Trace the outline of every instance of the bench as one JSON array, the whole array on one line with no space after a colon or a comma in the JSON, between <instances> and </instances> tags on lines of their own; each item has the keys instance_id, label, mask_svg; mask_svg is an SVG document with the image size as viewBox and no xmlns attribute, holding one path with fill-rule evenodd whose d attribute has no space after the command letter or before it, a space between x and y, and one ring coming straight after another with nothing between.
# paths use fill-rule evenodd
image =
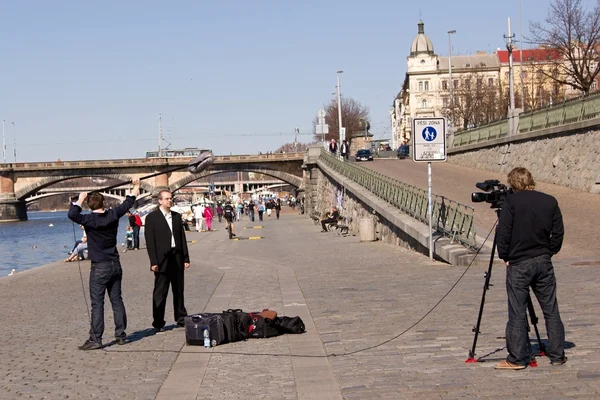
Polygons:
<instances>
[{"instance_id":1,"label":"bench","mask_svg":"<svg viewBox=\"0 0 600 400\"><path fill-rule=\"evenodd\" d=\"M314 212L310 214L310 217L313 221L315 225L319 224L321 219L321 217L318 212Z\"/></svg>"},{"instance_id":2,"label":"bench","mask_svg":"<svg viewBox=\"0 0 600 400\"><path fill-rule=\"evenodd\" d=\"M337 223L331 225L336 229L336 234L339 234L343 236L347 236L349 233L349 228L352 221L352 217L340 217L340 218Z\"/></svg>"}]
</instances>

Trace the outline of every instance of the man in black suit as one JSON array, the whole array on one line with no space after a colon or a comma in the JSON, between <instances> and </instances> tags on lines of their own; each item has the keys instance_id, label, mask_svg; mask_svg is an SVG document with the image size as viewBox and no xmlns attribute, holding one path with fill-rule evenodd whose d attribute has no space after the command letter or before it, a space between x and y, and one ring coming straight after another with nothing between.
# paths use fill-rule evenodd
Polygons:
<instances>
[{"instance_id":1,"label":"man in black suit","mask_svg":"<svg viewBox=\"0 0 600 400\"><path fill-rule=\"evenodd\" d=\"M158 195L159 208L148 215L145 221L145 235L147 251L149 256L151 268L155 276L153 295L153 327L159 332L163 331L165 323L164 316L167 296L170 283L173 295L174 319L178 326L184 326L184 318L187 314L184 302L184 270L190 267L190 260L181 215L170 210L172 205L172 195L169 191L163 190Z\"/></svg>"}]
</instances>

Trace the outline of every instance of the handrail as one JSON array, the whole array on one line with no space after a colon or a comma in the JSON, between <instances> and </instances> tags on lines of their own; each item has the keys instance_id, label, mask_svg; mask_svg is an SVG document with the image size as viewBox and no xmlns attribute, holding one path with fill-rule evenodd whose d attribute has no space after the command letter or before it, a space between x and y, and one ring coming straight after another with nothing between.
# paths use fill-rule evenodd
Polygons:
<instances>
[{"instance_id":1,"label":"handrail","mask_svg":"<svg viewBox=\"0 0 600 400\"><path fill-rule=\"evenodd\" d=\"M402 182L356 164L342 161L337 158L322 148L319 158L326 166L370 191L376 196L398 208L405 213L421 222L428 223L427 211L428 195L426 191L411 185ZM434 224L433 229L446 237L450 237L470 248L476 248L474 220L474 209L449 199L443 196L433 195L432 199L433 207L432 211Z\"/></svg>"},{"instance_id":2,"label":"handrail","mask_svg":"<svg viewBox=\"0 0 600 400\"><path fill-rule=\"evenodd\" d=\"M600 118L600 93L568 100L556 105L526 112L520 114L518 120L518 133L524 133L579 122L595 118ZM490 140L508 136L508 119L495 122L468 130L455 132L452 148L458 148L466 145L483 142Z\"/></svg>"}]
</instances>

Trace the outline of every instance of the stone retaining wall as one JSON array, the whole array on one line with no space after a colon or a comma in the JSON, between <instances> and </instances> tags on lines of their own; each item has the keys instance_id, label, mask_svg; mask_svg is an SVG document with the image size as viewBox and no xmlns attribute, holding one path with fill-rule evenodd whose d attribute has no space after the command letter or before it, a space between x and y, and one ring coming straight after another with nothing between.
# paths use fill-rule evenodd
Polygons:
<instances>
[{"instance_id":1,"label":"stone retaining wall","mask_svg":"<svg viewBox=\"0 0 600 400\"><path fill-rule=\"evenodd\" d=\"M317 168L312 171L314 177L312 181L313 205L311 212L316 212L319 216L323 216L326 212L331 211L331 205L337 205L341 208L341 216L352 219L349 225L349 233L353 235L359 235L359 221L364 218L369 218L376 224L375 229L376 240L391 244L400 246L422 252L426 250L418 241L406 233L400 230L397 226L381 217L370 205L362 201L350 191Z\"/></svg>"},{"instance_id":2,"label":"stone retaining wall","mask_svg":"<svg viewBox=\"0 0 600 400\"><path fill-rule=\"evenodd\" d=\"M449 156L449 162L468 167L495 172L508 173L512 168L520 166L528 168L537 180L594 193L600 193L600 131L597 127L592 129L586 129L573 132L564 132L523 141L516 141L464 151L451 152Z\"/></svg>"}]
</instances>

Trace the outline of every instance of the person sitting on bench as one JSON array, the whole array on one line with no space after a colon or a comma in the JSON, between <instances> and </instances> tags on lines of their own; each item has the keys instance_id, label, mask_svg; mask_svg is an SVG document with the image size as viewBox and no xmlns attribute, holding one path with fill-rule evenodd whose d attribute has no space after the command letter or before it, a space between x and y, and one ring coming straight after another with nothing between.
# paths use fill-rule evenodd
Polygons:
<instances>
[{"instance_id":1,"label":"person sitting on bench","mask_svg":"<svg viewBox=\"0 0 600 400\"><path fill-rule=\"evenodd\" d=\"M328 230L326 224L337 223L337 222L339 218L339 212L337 208L338 207L332 206L332 210L328 217L325 218L321 220L322 230L321 232L328 232Z\"/></svg>"}]
</instances>

